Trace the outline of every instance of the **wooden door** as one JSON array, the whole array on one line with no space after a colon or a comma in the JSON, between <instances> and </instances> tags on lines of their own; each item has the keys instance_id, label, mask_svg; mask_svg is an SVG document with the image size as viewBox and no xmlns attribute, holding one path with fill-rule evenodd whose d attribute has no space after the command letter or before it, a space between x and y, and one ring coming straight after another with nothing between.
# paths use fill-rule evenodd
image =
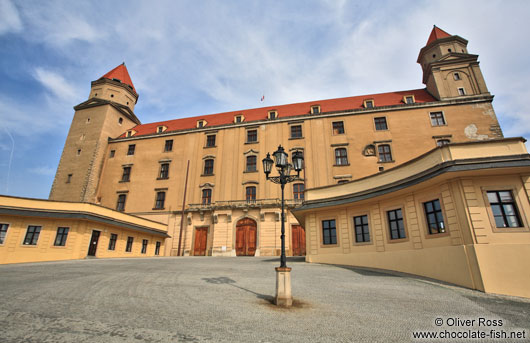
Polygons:
<instances>
[{"instance_id":1,"label":"wooden door","mask_svg":"<svg viewBox=\"0 0 530 343\"><path fill-rule=\"evenodd\" d=\"M196 256L206 256L207 239L208 233L208 227L199 227L195 229L195 241L193 255Z\"/></svg>"},{"instance_id":2,"label":"wooden door","mask_svg":"<svg viewBox=\"0 0 530 343\"><path fill-rule=\"evenodd\" d=\"M292 228L292 252L293 256L305 256L306 254L305 231L303 227L299 225L293 225Z\"/></svg>"},{"instance_id":3,"label":"wooden door","mask_svg":"<svg viewBox=\"0 0 530 343\"><path fill-rule=\"evenodd\" d=\"M246 218L239 220L236 226L236 256L254 256L255 254L257 243L257 225L255 221L249 218Z\"/></svg>"},{"instance_id":4,"label":"wooden door","mask_svg":"<svg viewBox=\"0 0 530 343\"><path fill-rule=\"evenodd\" d=\"M100 231L93 230L89 246L88 252L88 256L95 256L96 254L97 247L100 234Z\"/></svg>"}]
</instances>

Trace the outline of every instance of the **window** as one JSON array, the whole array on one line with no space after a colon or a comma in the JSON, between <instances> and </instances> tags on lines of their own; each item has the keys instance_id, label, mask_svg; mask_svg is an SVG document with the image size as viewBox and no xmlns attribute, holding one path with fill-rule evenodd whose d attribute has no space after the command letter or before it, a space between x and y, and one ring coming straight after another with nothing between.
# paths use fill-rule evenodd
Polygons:
<instances>
[{"instance_id":1,"label":"window","mask_svg":"<svg viewBox=\"0 0 530 343\"><path fill-rule=\"evenodd\" d=\"M271 120L277 119L278 117L277 111L269 111L268 114L268 118Z\"/></svg>"},{"instance_id":2,"label":"window","mask_svg":"<svg viewBox=\"0 0 530 343\"><path fill-rule=\"evenodd\" d=\"M117 234L111 233L109 243L108 250L115 250L117 238Z\"/></svg>"},{"instance_id":3,"label":"window","mask_svg":"<svg viewBox=\"0 0 530 343\"><path fill-rule=\"evenodd\" d=\"M408 104L413 104L415 101L414 96L410 95L412 96L405 96L405 103Z\"/></svg>"},{"instance_id":4,"label":"window","mask_svg":"<svg viewBox=\"0 0 530 343\"><path fill-rule=\"evenodd\" d=\"M213 175L214 165L214 160L212 159L206 159L204 163L204 175Z\"/></svg>"},{"instance_id":5,"label":"window","mask_svg":"<svg viewBox=\"0 0 530 343\"><path fill-rule=\"evenodd\" d=\"M118 121L119 124L121 125L123 122L123 118L120 117Z\"/></svg>"},{"instance_id":6,"label":"window","mask_svg":"<svg viewBox=\"0 0 530 343\"><path fill-rule=\"evenodd\" d=\"M257 130L247 130L247 143L252 143L257 142Z\"/></svg>"},{"instance_id":7,"label":"window","mask_svg":"<svg viewBox=\"0 0 530 343\"><path fill-rule=\"evenodd\" d=\"M206 147L215 147L216 145L216 135L207 135Z\"/></svg>"},{"instance_id":8,"label":"window","mask_svg":"<svg viewBox=\"0 0 530 343\"><path fill-rule=\"evenodd\" d=\"M406 238L403 220L402 211L400 208L395 210L387 211L387 215L390 232L391 240Z\"/></svg>"},{"instance_id":9,"label":"window","mask_svg":"<svg viewBox=\"0 0 530 343\"><path fill-rule=\"evenodd\" d=\"M202 192L202 203L203 205L207 204L211 204L212 190L210 189L203 189Z\"/></svg>"},{"instance_id":10,"label":"window","mask_svg":"<svg viewBox=\"0 0 530 343\"><path fill-rule=\"evenodd\" d=\"M133 131L127 131L126 133L126 137L132 137L133 135Z\"/></svg>"},{"instance_id":11,"label":"window","mask_svg":"<svg viewBox=\"0 0 530 343\"><path fill-rule=\"evenodd\" d=\"M342 184L350 182L349 181L345 179L340 179L342 180L338 180L337 184Z\"/></svg>"},{"instance_id":12,"label":"window","mask_svg":"<svg viewBox=\"0 0 530 343\"><path fill-rule=\"evenodd\" d=\"M383 144L378 146L379 162L391 162L392 160L392 156L390 148L390 146L386 144Z\"/></svg>"},{"instance_id":13,"label":"window","mask_svg":"<svg viewBox=\"0 0 530 343\"><path fill-rule=\"evenodd\" d=\"M164 152L168 152L172 151L173 145L173 140L167 140L165 141Z\"/></svg>"},{"instance_id":14,"label":"window","mask_svg":"<svg viewBox=\"0 0 530 343\"><path fill-rule=\"evenodd\" d=\"M335 165L339 166L344 165L348 165L347 152L346 148L339 148L335 149Z\"/></svg>"},{"instance_id":15,"label":"window","mask_svg":"<svg viewBox=\"0 0 530 343\"><path fill-rule=\"evenodd\" d=\"M368 221L368 217L367 215L363 215L361 216L357 216L353 218L354 223L355 237L355 241L358 243L370 242L369 226Z\"/></svg>"},{"instance_id":16,"label":"window","mask_svg":"<svg viewBox=\"0 0 530 343\"><path fill-rule=\"evenodd\" d=\"M446 123L442 112L432 112L431 114L430 112L431 125L434 126L441 126L446 125Z\"/></svg>"},{"instance_id":17,"label":"window","mask_svg":"<svg viewBox=\"0 0 530 343\"><path fill-rule=\"evenodd\" d=\"M436 143L438 147L446 145L450 143L450 140L448 139L438 139Z\"/></svg>"},{"instance_id":18,"label":"window","mask_svg":"<svg viewBox=\"0 0 530 343\"><path fill-rule=\"evenodd\" d=\"M198 121L197 122L197 128L202 128L206 126L206 122L204 120L200 120Z\"/></svg>"},{"instance_id":19,"label":"window","mask_svg":"<svg viewBox=\"0 0 530 343\"><path fill-rule=\"evenodd\" d=\"M57 230L56 238L54 244L54 246L65 246L69 229L68 227L59 227Z\"/></svg>"},{"instance_id":20,"label":"window","mask_svg":"<svg viewBox=\"0 0 530 343\"><path fill-rule=\"evenodd\" d=\"M238 115L234 117L234 122L237 123L241 123L243 120L243 116L239 115Z\"/></svg>"},{"instance_id":21,"label":"window","mask_svg":"<svg viewBox=\"0 0 530 343\"><path fill-rule=\"evenodd\" d=\"M77 155L78 157L81 153L81 149L78 149L77 151Z\"/></svg>"},{"instance_id":22,"label":"window","mask_svg":"<svg viewBox=\"0 0 530 343\"><path fill-rule=\"evenodd\" d=\"M311 113L314 114L319 114L320 112L320 106L311 106Z\"/></svg>"},{"instance_id":23,"label":"window","mask_svg":"<svg viewBox=\"0 0 530 343\"><path fill-rule=\"evenodd\" d=\"M461 80L461 77L459 73L458 72L454 72L456 73L453 73L454 80L456 81Z\"/></svg>"},{"instance_id":24,"label":"window","mask_svg":"<svg viewBox=\"0 0 530 343\"><path fill-rule=\"evenodd\" d=\"M290 130L291 128L291 138L302 138L302 125L291 125Z\"/></svg>"},{"instance_id":25,"label":"window","mask_svg":"<svg viewBox=\"0 0 530 343\"><path fill-rule=\"evenodd\" d=\"M155 208L156 209L164 209L164 207L166 192L164 191L160 191L156 193Z\"/></svg>"},{"instance_id":26,"label":"window","mask_svg":"<svg viewBox=\"0 0 530 343\"><path fill-rule=\"evenodd\" d=\"M512 195L512 192L508 190L502 191L488 191L487 195L495 221L496 227L500 228L513 227L522 227L521 221L517 207Z\"/></svg>"},{"instance_id":27,"label":"window","mask_svg":"<svg viewBox=\"0 0 530 343\"><path fill-rule=\"evenodd\" d=\"M0 223L0 244L4 244L8 229L9 225L7 224Z\"/></svg>"},{"instance_id":28,"label":"window","mask_svg":"<svg viewBox=\"0 0 530 343\"><path fill-rule=\"evenodd\" d=\"M142 254L146 254L147 250L148 242L148 240L144 239L142 241L142 247L141 252Z\"/></svg>"},{"instance_id":29,"label":"window","mask_svg":"<svg viewBox=\"0 0 530 343\"><path fill-rule=\"evenodd\" d=\"M339 121L337 122L333 122L332 124L333 130L333 134L337 135L338 134L343 134L345 133L343 121Z\"/></svg>"},{"instance_id":30,"label":"window","mask_svg":"<svg viewBox=\"0 0 530 343\"><path fill-rule=\"evenodd\" d=\"M155 251L154 255L158 256L160 252L160 249L161 243L162 242L158 241L156 242Z\"/></svg>"},{"instance_id":31,"label":"window","mask_svg":"<svg viewBox=\"0 0 530 343\"><path fill-rule=\"evenodd\" d=\"M364 103L364 107L367 108L374 108L375 106L374 100L365 100Z\"/></svg>"},{"instance_id":32,"label":"window","mask_svg":"<svg viewBox=\"0 0 530 343\"><path fill-rule=\"evenodd\" d=\"M386 120L386 117L376 117L375 119L374 117L375 129L378 130L387 130L388 128Z\"/></svg>"},{"instance_id":33,"label":"window","mask_svg":"<svg viewBox=\"0 0 530 343\"><path fill-rule=\"evenodd\" d=\"M67 177L66 183L71 183L71 181L73 174L68 174Z\"/></svg>"},{"instance_id":34,"label":"window","mask_svg":"<svg viewBox=\"0 0 530 343\"><path fill-rule=\"evenodd\" d=\"M305 187L303 183L295 183L297 184L293 184L293 191L294 199L299 201L303 201L304 199L304 191Z\"/></svg>"},{"instance_id":35,"label":"window","mask_svg":"<svg viewBox=\"0 0 530 343\"><path fill-rule=\"evenodd\" d=\"M246 172L253 172L257 171L257 158L255 155L251 155L246 157Z\"/></svg>"},{"instance_id":36,"label":"window","mask_svg":"<svg viewBox=\"0 0 530 343\"><path fill-rule=\"evenodd\" d=\"M134 155L135 151L135 144L132 144L128 146L127 156L128 155Z\"/></svg>"},{"instance_id":37,"label":"window","mask_svg":"<svg viewBox=\"0 0 530 343\"><path fill-rule=\"evenodd\" d=\"M126 252L130 252L132 251L132 247L134 238L130 236L127 239Z\"/></svg>"},{"instance_id":38,"label":"window","mask_svg":"<svg viewBox=\"0 0 530 343\"><path fill-rule=\"evenodd\" d=\"M427 221L428 229L429 229L429 234L445 233L445 228L444 221L441 208L440 203L438 199L423 203Z\"/></svg>"},{"instance_id":39,"label":"window","mask_svg":"<svg viewBox=\"0 0 530 343\"><path fill-rule=\"evenodd\" d=\"M466 95L465 90L463 87L458 87L458 94L461 96Z\"/></svg>"},{"instance_id":40,"label":"window","mask_svg":"<svg viewBox=\"0 0 530 343\"><path fill-rule=\"evenodd\" d=\"M168 179L169 175L169 163L162 163L160 166L160 170L159 179Z\"/></svg>"},{"instance_id":41,"label":"window","mask_svg":"<svg viewBox=\"0 0 530 343\"><path fill-rule=\"evenodd\" d=\"M28 226L28 227L23 244L26 245L36 245L38 240L39 235L41 230L41 226Z\"/></svg>"},{"instance_id":42,"label":"window","mask_svg":"<svg viewBox=\"0 0 530 343\"><path fill-rule=\"evenodd\" d=\"M124 209L126 198L126 194L119 194L118 196L116 210L119 211L124 211Z\"/></svg>"},{"instance_id":43,"label":"window","mask_svg":"<svg viewBox=\"0 0 530 343\"><path fill-rule=\"evenodd\" d=\"M250 187L246 187L246 201L249 202L255 202L256 200L256 187L254 186L248 186Z\"/></svg>"},{"instance_id":44,"label":"window","mask_svg":"<svg viewBox=\"0 0 530 343\"><path fill-rule=\"evenodd\" d=\"M115 154L115 150L111 150L110 153L109 158L114 158Z\"/></svg>"},{"instance_id":45,"label":"window","mask_svg":"<svg viewBox=\"0 0 530 343\"><path fill-rule=\"evenodd\" d=\"M322 223L323 239L323 243L324 245L337 244L337 238L336 231L335 220L323 220Z\"/></svg>"},{"instance_id":46,"label":"window","mask_svg":"<svg viewBox=\"0 0 530 343\"><path fill-rule=\"evenodd\" d=\"M131 167L129 166L125 166L127 167L123 167L123 172L121 181L123 182L127 182L131 180L130 179Z\"/></svg>"}]
</instances>

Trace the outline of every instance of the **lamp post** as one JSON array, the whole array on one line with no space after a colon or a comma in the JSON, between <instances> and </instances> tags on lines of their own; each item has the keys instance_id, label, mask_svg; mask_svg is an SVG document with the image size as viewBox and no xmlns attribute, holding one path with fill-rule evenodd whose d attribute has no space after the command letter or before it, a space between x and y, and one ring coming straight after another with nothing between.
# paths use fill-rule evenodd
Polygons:
<instances>
[{"instance_id":1,"label":"lamp post","mask_svg":"<svg viewBox=\"0 0 530 343\"><path fill-rule=\"evenodd\" d=\"M285 223L284 200L284 189L286 184L300 179L299 175L302 169L303 159L303 155L299 150L292 153L292 164L288 162L288 155L280 144L277 151L273 152L274 162L271 158L269 152L263 162L263 169L266 175L266 179L281 185L281 246L280 267L276 267L276 291L275 304L281 306L292 306L291 280L290 274L291 268L287 267L286 263L285 246ZM269 176L271 172L274 163L277 170L280 176ZM293 167L297 175L289 175Z\"/></svg>"}]
</instances>

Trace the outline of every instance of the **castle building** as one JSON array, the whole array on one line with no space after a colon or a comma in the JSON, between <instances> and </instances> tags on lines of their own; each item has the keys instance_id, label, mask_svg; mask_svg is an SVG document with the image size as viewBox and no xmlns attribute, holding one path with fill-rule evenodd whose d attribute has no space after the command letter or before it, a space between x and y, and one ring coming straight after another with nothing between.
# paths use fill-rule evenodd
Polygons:
<instances>
[{"instance_id":1,"label":"castle building","mask_svg":"<svg viewBox=\"0 0 530 343\"><path fill-rule=\"evenodd\" d=\"M305 189L350 182L397 167L432 149L446 144L499 139L503 136L492 106L493 96L489 93L479 67L478 56L467 52L467 40L434 27L425 46L419 51L418 62L423 70L423 82L426 88L274 106L142 124L134 112L138 95L125 65L120 65L92 83L88 100L74 107L75 112L50 194L50 200L92 203L162 223L167 226L164 256L176 256L180 248L185 255L278 255L280 247L280 187L267 181L261 167L261 160L281 144L288 152L303 151L305 163L301 176L303 180L286 186L287 209L292 210L302 204ZM286 248L289 255L305 255L305 230L290 212L286 217Z\"/></svg>"}]
</instances>

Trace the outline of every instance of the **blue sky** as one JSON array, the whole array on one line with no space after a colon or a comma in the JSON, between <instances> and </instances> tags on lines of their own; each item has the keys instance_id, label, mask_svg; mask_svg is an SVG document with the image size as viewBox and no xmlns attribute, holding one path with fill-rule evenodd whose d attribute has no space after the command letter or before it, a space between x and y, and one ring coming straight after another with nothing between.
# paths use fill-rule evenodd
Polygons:
<instances>
[{"instance_id":1,"label":"blue sky","mask_svg":"<svg viewBox=\"0 0 530 343\"><path fill-rule=\"evenodd\" d=\"M530 89L529 44L527 22L530 17L530 1L342 1L338 0L244 1L22 1L0 0L0 194L41 198L47 198L73 114L73 106L87 100L91 82L125 61L134 84L140 96L135 112L143 123L271 105L383 92L422 88L420 67L416 62L418 52L425 44L434 24L451 34L456 34L469 40L468 51L479 55L480 65L490 92L495 95L494 106L505 135L530 137Z\"/></svg>"}]
</instances>

